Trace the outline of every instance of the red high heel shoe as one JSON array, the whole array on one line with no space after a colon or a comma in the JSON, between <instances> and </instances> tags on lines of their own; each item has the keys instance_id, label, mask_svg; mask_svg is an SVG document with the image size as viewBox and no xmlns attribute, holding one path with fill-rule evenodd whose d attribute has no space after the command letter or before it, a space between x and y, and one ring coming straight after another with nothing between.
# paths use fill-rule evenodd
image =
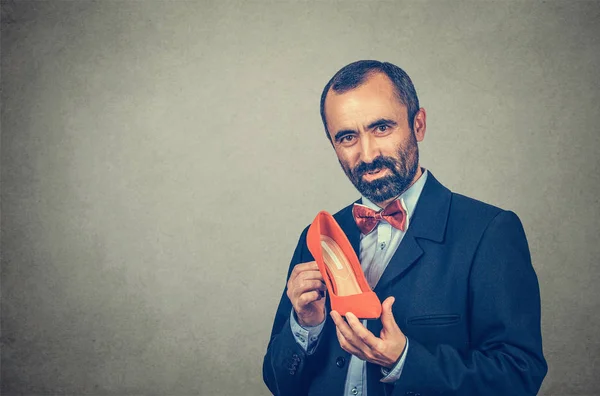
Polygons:
<instances>
[{"instance_id":1,"label":"red high heel shoe","mask_svg":"<svg viewBox=\"0 0 600 396\"><path fill-rule=\"evenodd\" d=\"M324 279L330 296L331 308L344 316L347 312L351 312L361 319L375 319L380 317L382 308L377 296L368 285L358 259L348 239L333 217L327 211L321 211L317 215L309 228L307 236L307 243L309 250L313 256Z\"/></svg>"}]
</instances>

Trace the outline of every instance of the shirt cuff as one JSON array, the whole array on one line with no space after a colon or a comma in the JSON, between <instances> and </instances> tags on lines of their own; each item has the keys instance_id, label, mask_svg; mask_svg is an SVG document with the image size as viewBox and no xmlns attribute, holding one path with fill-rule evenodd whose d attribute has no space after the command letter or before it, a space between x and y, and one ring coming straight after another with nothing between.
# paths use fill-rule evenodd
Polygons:
<instances>
[{"instance_id":1,"label":"shirt cuff","mask_svg":"<svg viewBox=\"0 0 600 396\"><path fill-rule=\"evenodd\" d=\"M313 353L318 343L319 338L325 323L325 320L320 324L316 326L303 326L298 323L296 317L294 310L292 308L290 318L290 324L293 335L296 341L303 349L309 355Z\"/></svg>"},{"instance_id":2,"label":"shirt cuff","mask_svg":"<svg viewBox=\"0 0 600 396\"><path fill-rule=\"evenodd\" d=\"M391 370L384 367L381 368L381 371L384 376L380 381L386 383L391 383L395 382L400 378L406 358L407 353L409 346L409 340L406 336L406 345L402 354L400 358L396 364Z\"/></svg>"}]
</instances>

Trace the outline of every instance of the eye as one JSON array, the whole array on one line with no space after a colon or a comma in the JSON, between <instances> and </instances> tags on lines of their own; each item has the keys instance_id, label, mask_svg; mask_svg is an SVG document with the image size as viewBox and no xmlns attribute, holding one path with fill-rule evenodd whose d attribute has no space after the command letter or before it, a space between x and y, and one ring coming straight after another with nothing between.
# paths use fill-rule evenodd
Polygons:
<instances>
[{"instance_id":1,"label":"eye","mask_svg":"<svg viewBox=\"0 0 600 396\"><path fill-rule=\"evenodd\" d=\"M376 132L385 132L390 128L386 125L381 125L377 126L376 130L378 131Z\"/></svg>"},{"instance_id":2,"label":"eye","mask_svg":"<svg viewBox=\"0 0 600 396\"><path fill-rule=\"evenodd\" d=\"M348 134L343 136L338 139L338 143L342 145L349 145L353 143L356 139L356 136L352 134Z\"/></svg>"}]
</instances>

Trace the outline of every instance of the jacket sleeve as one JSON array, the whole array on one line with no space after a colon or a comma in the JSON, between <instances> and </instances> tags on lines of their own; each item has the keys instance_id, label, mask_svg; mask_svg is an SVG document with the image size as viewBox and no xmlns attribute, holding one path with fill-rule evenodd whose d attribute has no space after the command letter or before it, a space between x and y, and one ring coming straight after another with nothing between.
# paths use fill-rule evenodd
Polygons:
<instances>
[{"instance_id":1,"label":"jacket sleeve","mask_svg":"<svg viewBox=\"0 0 600 396\"><path fill-rule=\"evenodd\" d=\"M390 390L393 396L408 395L536 395L547 371L547 365L543 356L540 323L540 297L538 281L532 265L524 230L517 216L511 212L500 212L490 223L481 238L473 258L469 280L468 316L470 333L468 349L460 351L448 345L425 345L412 338L401 377Z\"/></svg>"},{"instance_id":2,"label":"jacket sleeve","mask_svg":"<svg viewBox=\"0 0 600 396\"><path fill-rule=\"evenodd\" d=\"M309 362L317 356L313 355L308 355L296 341L291 329L290 322L291 303L286 294L287 286L283 292L275 317L269 342L263 364L263 379L270 391L275 395L295 396L306 394L311 375ZM303 232L293 255L287 275L286 282L290 275L294 265L313 260L306 248L306 236L308 227Z\"/></svg>"}]
</instances>

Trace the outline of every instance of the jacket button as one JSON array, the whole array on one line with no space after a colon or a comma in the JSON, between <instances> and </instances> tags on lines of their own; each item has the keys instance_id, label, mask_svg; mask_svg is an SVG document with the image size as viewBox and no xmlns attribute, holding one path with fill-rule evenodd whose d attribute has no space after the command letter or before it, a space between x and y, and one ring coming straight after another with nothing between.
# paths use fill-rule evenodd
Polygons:
<instances>
[{"instance_id":1,"label":"jacket button","mask_svg":"<svg viewBox=\"0 0 600 396\"><path fill-rule=\"evenodd\" d=\"M339 357L336 359L336 363L337 367L342 368L344 367L345 363L345 358L343 357Z\"/></svg>"}]
</instances>

